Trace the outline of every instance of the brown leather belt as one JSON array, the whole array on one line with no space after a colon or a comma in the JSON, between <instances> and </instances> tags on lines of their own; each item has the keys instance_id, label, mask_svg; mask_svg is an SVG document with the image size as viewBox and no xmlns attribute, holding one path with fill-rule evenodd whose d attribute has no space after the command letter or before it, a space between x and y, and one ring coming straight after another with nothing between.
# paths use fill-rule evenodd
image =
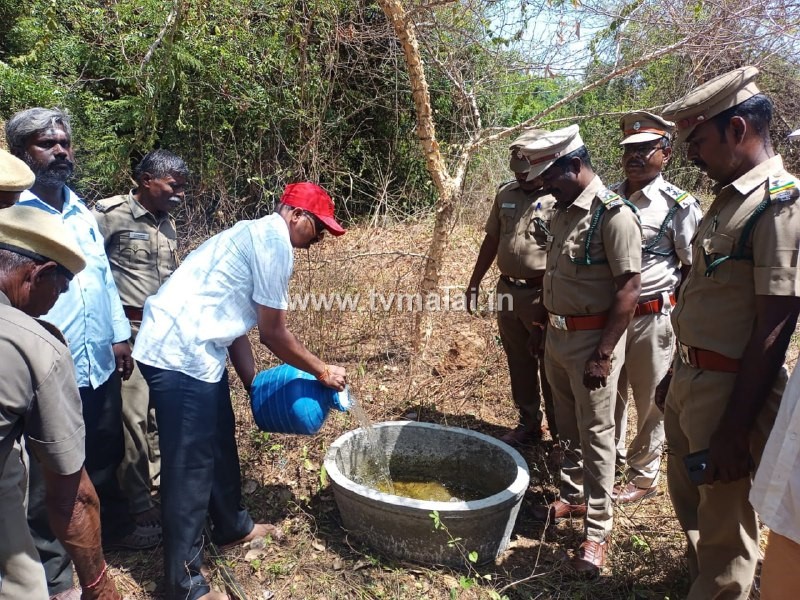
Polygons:
<instances>
[{"instance_id":1,"label":"brown leather belt","mask_svg":"<svg viewBox=\"0 0 800 600\"><path fill-rule=\"evenodd\" d=\"M681 360L686 364L699 369L722 372L733 373L737 373L740 369L741 361L723 355L713 351L692 347L679 343L678 350Z\"/></svg>"},{"instance_id":2,"label":"brown leather belt","mask_svg":"<svg viewBox=\"0 0 800 600\"><path fill-rule=\"evenodd\" d=\"M544 276L542 275L534 277L522 279L523 278L516 278L504 275L500 275L500 279L506 283L514 287L525 288L537 288L542 286Z\"/></svg>"},{"instance_id":3,"label":"brown leather belt","mask_svg":"<svg viewBox=\"0 0 800 600\"><path fill-rule=\"evenodd\" d=\"M607 313L581 316L562 316L549 313L549 322L551 326L557 329L572 331L593 330L603 329L607 321Z\"/></svg>"},{"instance_id":4,"label":"brown leather belt","mask_svg":"<svg viewBox=\"0 0 800 600\"><path fill-rule=\"evenodd\" d=\"M131 321L137 321L141 322L143 317L143 309L138 307L134 307L125 305L123 307L126 317Z\"/></svg>"},{"instance_id":5,"label":"brown leather belt","mask_svg":"<svg viewBox=\"0 0 800 600\"><path fill-rule=\"evenodd\" d=\"M634 314L634 316L640 316L660 313L664 305L662 296L654 299L637 304ZM670 305L675 307L676 301L674 293L669 294Z\"/></svg>"}]
</instances>

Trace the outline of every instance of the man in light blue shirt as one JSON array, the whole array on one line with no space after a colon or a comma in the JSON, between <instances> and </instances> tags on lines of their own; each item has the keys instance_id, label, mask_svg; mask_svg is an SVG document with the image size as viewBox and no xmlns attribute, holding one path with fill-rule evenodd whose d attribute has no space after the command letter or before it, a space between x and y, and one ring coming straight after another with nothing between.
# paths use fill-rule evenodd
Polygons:
<instances>
[{"instance_id":1,"label":"man in light blue shirt","mask_svg":"<svg viewBox=\"0 0 800 600\"><path fill-rule=\"evenodd\" d=\"M43 319L57 326L65 334L74 361L86 428L86 467L101 499L104 545L111 547L143 548L157 545L160 532L138 530L128 513L127 503L116 480L116 469L123 454L123 436L121 414L120 377L129 378L133 365L128 341L131 332L117 292L96 220L80 199L66 184L74 169L74 157L68 116L59 110L33 108L14 114L6 124L6 136L11 152L28 164L36 176L35 184L21 196L19 203L38 208L60 217L85 256L87 265ZM66 554L49 531L43 510L43 487L38 485L35 461L32 461L29 521L47 572L51 595L71 587L71 571Z\"/></svg>"}]
</instances>

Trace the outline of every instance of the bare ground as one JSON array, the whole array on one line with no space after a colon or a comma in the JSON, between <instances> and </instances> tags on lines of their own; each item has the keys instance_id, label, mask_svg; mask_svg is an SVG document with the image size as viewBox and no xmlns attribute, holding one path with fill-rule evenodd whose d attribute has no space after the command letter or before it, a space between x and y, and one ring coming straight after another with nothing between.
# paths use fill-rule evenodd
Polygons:
<instances>
[{"instance_id":1,"label":"bare ground","mask_svg":"<svg viewBox=\"0 0 800 600\"><path fill-rule=\"evenodd\" d=\"M234 402L246 503L254 519L276 524L286 533L283 541L225 551L217 560L207 555L215 588L224 589L231 573L247 599L476 599L480 598L537 599L670 599L685 597L688 576L683 561L685 545L661 478L659 495L635 505L617 508L609 565L597 581L575 579L564 562L581 541L582 521L565 522L547 529L530 519L531 507L551 500L556 490L546 458L548 444L522 450L531 470L531 485L525 496L509 549L492 564L460 570L402 562L378 555L344 530L327 479L321 469L326 448L342 433L359 426L353 415L333 412L318 436L306 437L262 433L255 427L244 392L234 383ZM473 317L462 311L434 311L427 322L428 339L423 352L412 354L413 313L406 310L369 310L369 292L414 293L417 287L422 257L428 245L429 221L381 228L354 228L347 235L296 255L292 293L360 293L360 310L291 311L289 328L328 362L347 366L352 390L373 421L409 419L464 427L497 436L516 423L516 414L511 401L505 360L492 314ZM160 598L161 552L109 554L120 590L131 600ZM453 286L452 297L466 285L482 236L481 225L461 224L454 230L441 284ZM253 339L258 358L265 369L277 361ZM475 206L475 216L461 221L480 223L489 205ZM485 280L484 293L491 291L496 274L491 271ZM789 351L792 363L797 357L797 339Z\"/></svg>"}]
</instances>

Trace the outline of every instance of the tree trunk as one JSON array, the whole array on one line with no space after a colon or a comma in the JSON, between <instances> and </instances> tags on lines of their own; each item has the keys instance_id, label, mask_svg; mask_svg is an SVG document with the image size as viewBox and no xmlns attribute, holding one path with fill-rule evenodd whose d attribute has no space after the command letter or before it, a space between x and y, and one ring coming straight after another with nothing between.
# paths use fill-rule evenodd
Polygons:
<instances>
[{"instance_id":1,"label":"tree trunk","mask_svg":"<svg viewBox=\"0 0 800 600\"><path fill-rule=\"evenodd\" d=\"M377 0L393 27L402 47L409 76L417 120L417 135L423 150L427 168L437 190L436 216L430 245L425 261L420 291L422 299L422 309L416 314L414 324L414 349L419 351L423 340L424 315L427 298L438 289L438 285L442 259L444 255L453 220L458 181L451 177L441 154L437 140L430 102L430 95L414 25L408 18L404 8L398 0Z\"/></svg>"}]
</instances>

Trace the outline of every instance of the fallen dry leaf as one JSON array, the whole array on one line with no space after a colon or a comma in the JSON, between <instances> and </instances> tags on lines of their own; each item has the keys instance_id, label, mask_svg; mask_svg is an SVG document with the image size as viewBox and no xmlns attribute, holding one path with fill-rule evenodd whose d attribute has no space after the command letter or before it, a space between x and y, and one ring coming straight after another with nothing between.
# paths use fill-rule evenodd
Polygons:
<instances>
[{"instance_id":1,"label":"fallen dry leaf","mask_svg":"<svg viewBox=\"0 0 800 600\"><path fill-rule=\"evenodd\" d=\"M245 561L249 562L266 556L267 552L264 548L258 548L256 549L252 549L248 550L244 557Z\"/></svg>"}]
</instances>

